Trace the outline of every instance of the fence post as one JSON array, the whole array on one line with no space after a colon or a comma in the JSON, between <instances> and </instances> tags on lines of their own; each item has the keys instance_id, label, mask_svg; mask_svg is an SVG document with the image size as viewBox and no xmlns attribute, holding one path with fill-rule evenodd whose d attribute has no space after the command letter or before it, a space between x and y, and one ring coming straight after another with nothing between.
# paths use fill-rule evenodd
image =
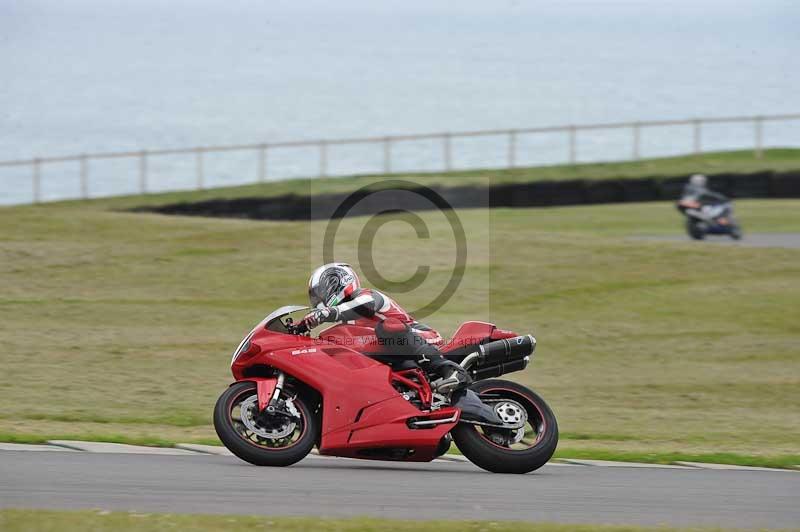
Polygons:
<instances>
[{"instance_id":1,"label":"fence post","mask_svg":"<svg viewBox=\"0 0 800 532\"><path fill-rule=\"evenodd\" d=\"M632 129L633 137L632 150L633 160L640 160L640 126L639 122L635 122Z\"/></svg>"},{"instance_id":2,"label":"fence post","mask_svg":"<svg viewBox=\"0 0 800 532\"><path fill-rule=\"evenodd\" d=\"M701 143L701 127L702 123L700 119L696 119L692 121L694 125L693 132L693 136L694 154L700 154L702 150Z\"/></svg>"},{"instance_id":3,"label":"fence post","mask_svg":"<svg viewBox=\"0 0 800 532\"><path fill-rule=\"evenodd\" d=\"M392 141L391 137L386 136L383 140L383 168L384 174L390 174L392 169L391 160L391 154L392 147L391 145Z\"/></svg>"},{"instance_id":4,"label":"fence post","mask_svg":"<svg viewBox=\"0 0 800 532\"><path fill-rule=\"evenodd\" d=\"M267 173L267 154L268 144L262 144L259 149L258 172L258 178L259 182L264 182L266 179Z\"/></svg>"},{"instance_id":5,"label":"fence post","mask_svg":"<svg viewBox=\"0 0 800 532\"><path fill-rule=\"evenodd\" d=\"M204 163L203 156L204 152L203 148L198 148L195 150L196 156L196 173L197 183L196 187L198 191L204 189Z\"/></svg>"},{"instance_id":6,"label":"fence post","mask_svg":"<svg viewBox=\"0 0 800 532\"><path fill-rule=\"evenodd\" d=\"M39 203L41 200L41 177L40 168L41 162L39 158L35 158L33 162L33 177L32 182L34 203Z\"/></svg>"},{"instance_id":7,"label":"fence post","mask_svg":"<svg viewBox=\"0 0 800 532\"><path fill-rule=\"evenodd\" d=\"M444 165L445 171L450 171L452 167L451 150L451 133L445 133L442 135L443 145L443 153Z\"/></svg>"},{"instance_id":8,"label":"fence post","mask_svg":"<svg viewBox=\"0 0 800 532\"><path fill-rule=\"evenodd\" d=\"M514 168L516 165L516 150L517 130L510 130L508 133L508 168Z\"/></svg>"},{"instance_id":9,"label":"fence post","mask_svg":"<svg viewBox=\"0 0 800 532\"><path fill-rule=\"evenodd\" d=\"M576 128L573 124L568 127L569 145L569 164L575 164L577 158L576 137Z\"/></svg>"},{"instance_id":10,"label":"fence post","mask_svg":"<svg viewBox=\"0 0 800 532\"><path fill-rule=\"evenodd\" d=\"M140 191L143 195L147 193L147 175L148 171L147 162L147 150L142 150L139 155L139 169Z\"/></svg>"},{"instance_id":11,"label":"fence post","mask_svg":"<svg viewBox=\"0 0 800 532\"><path fill-rule=\"evenodd\" d=\"M757 116L754 120L755 149L754 149L756 158L763 158L763 117Z\"/></svg>"},{"instance_id":12,"label":"fence post","mask_svg":"<svg viewBox=\"0 0 800 532\"><path fill-rule=\"evenodd\" d=\"M81 195L83 199L88 199L88 158L85 154L81 155L80 164Z\"/></svg>"},{"instance_id":13,"label":"fence post","mask_svg":"<svg viewBox=\"0 0 800 532\"><path fill-rule=\"evenodd\" d=\"M327 142L322 139L319 143L319 173L320 177L326 177L327 173Z\"/></svg>"}]
</instances>

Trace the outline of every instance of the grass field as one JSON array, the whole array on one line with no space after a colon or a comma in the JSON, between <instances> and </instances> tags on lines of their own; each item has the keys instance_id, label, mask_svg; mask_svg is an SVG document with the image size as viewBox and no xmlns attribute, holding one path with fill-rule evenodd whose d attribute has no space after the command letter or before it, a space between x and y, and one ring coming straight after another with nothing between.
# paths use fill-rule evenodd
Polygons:
<instances>
[{"instance_id":1,"label":"grass field","mask_svg":"<svg viewBox=\"0 0 800 532\"><path fill-rule=\"evenodd\" d=\"M152 514L128 512L88 511L73 512L59 511L2 510L0 514L0 528L7 532L17 532L35 530L39 532L91 532L109 530L124 532L135 532L155 530L177 530L191 532L239 530L282 532L302 532L310 530L321 532L380 532L384 531L403 532L592 532L723 532L722 528L683 528L544 524L501 521L404 521L366 518L342 519L290 518L164 514Z\"/></svg>"},{"instance_id":2,"label":"grass field","mask_svg":"<svg viewBox=\"0 0 800 532\"><path fill-rule=\"evenodd\" d=\"M800 170L800 149L793 148L765 149L762 158L756 158L752 150L713 152L696 155L678 156L627 162L596 163L517 168L405 174L391 175L395 178L419 180L428 185L453 186L474 184L479 185L550 180L635 178L658 176L686 176L699 172L710 174L725 173L749 173L767 170L784 171ZM331 179L295 179L254 185L215 189L198 192L179 192L151 195L144 198L138 196L117 198L106 200L104 205L120 208L209 199L257 196L265 197L287 194L309 194L345 192L354 190L375 181L374 176L356 176Z\"/></svg>"},{"instance_id":3,"label":"grass field","mask_svg":"<svg viewBox=\"0 0 800 532\"><path fill-rule=\"evenodd\" d=\"M466 319L489 319L504 327L536 334L539 344L533 364L515 378L534 386L553 406L563 432L560 455L661 460L707 456L726 461L782 465L800 464L800 251L637 240L632 235L681 234L681 220L670 204L657 203L565 208L459 212L474 253L457 296L426 322L448 334ZM136 203L133 198L0 209L0 440L37 441L52 437L164 444L177 441L216 442L209 415L215 399L229 382L229 353L255 322L278 305L304 302L306 278L314 262L314 242L325 224L192 218L113 212L108 209ZM436 213L420 213L431 229L431 242L420 242L407 225L386 225L375 249L383 267L397 278L407 277L409 257L432 264L431 284L445 283L450 263L439 258L438 242L448 239L449 227ZM736 204L746 232L800 231L800 200L747 201ZM355 238L365 220L348 218L342 225L344 239L337 258L357 262ZM397 299L410 308L425 300L424 288Z\"/></svg>"}]
</instances>

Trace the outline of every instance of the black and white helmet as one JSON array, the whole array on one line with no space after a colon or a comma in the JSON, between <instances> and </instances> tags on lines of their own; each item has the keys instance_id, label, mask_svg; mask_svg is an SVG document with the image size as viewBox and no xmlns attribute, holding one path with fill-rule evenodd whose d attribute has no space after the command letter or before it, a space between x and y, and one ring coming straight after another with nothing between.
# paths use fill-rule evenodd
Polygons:
<instances>
[{"instance_id":1,"label":"black and white helmet","mask_svg":"<svg viewBox=\"0 0 800 532\"><path fill-rule=\"evenodd\" d=\"M360 281L357 275L350 265L343 263L330 263L319 267L313 272L309 280L308 290L310 305L315 308L320 307L328 307L337 305L346 299L354 292L360 288Z\"/></svg>"}]
</instances>

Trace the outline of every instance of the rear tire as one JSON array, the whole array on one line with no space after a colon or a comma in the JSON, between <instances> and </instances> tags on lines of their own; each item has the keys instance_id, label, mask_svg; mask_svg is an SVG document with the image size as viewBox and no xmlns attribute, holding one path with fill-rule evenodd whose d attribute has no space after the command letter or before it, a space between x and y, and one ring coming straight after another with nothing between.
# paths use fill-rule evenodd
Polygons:
<instances>
[{"instance_id":1,"label":"rear tire","mask_svg":"<svg viewBox=\"0 0 800 532\"><path fill-rule=\"evenodd\" d=\"M223 444L235 455L245 461L258 466L288 466L301 460L313 449L318 437L319 425L312 411L302 397L298 396L292 401L300 416L290 440L285 446L271 447L267 445L268 440L261 439L266 443L260 445L256 436L252 440L245 436L242 423L233 418L233 411L244 402L256 395L256 383L248 381L234 383L219 398L215 406L213 419L216 432ZM291 390L285 390L283 394L290 394Z\"/></svg>"},{"instance_id":2,"label":"rear tire","mask_svg":"<svg viewBox=\"0 0 800 532\"><path fill-rule=\"evenodd\" d=\"M531 447L522 450L505 447L491 441L474 425L460 422L451 432L458 449L474 464L490 472L521 474L533 471L541 467L549 461L556 449L558 441L558 428L555 415L547 404L538 394L523 386L513 382L495 379L478 382L469 388L479 394L487 393L516 401L524 406L530 423L537 426L537 439Z\"/></svg>"}]
</instances>

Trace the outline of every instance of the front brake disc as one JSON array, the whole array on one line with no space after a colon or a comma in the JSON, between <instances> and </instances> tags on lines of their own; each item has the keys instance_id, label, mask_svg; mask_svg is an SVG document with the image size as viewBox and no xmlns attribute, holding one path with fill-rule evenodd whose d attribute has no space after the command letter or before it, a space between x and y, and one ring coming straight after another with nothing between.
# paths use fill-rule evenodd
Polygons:
<instances>
[{"instance_id":1,"label":"front brake disc","mask_svg":"<svg viewBox=\"0 0 800 532\"><path fill-rule=\"evenodd\" d=\"M253 395L240 404L242 422L250 431L262 438L272 440L278 440L286 437L294 432L297 426L296 422L285 416L278 417L282 422L273 427L265 427L260 424L257 419L258 415L258 400L257 396Z\"/></svg>"}]
</instances>

